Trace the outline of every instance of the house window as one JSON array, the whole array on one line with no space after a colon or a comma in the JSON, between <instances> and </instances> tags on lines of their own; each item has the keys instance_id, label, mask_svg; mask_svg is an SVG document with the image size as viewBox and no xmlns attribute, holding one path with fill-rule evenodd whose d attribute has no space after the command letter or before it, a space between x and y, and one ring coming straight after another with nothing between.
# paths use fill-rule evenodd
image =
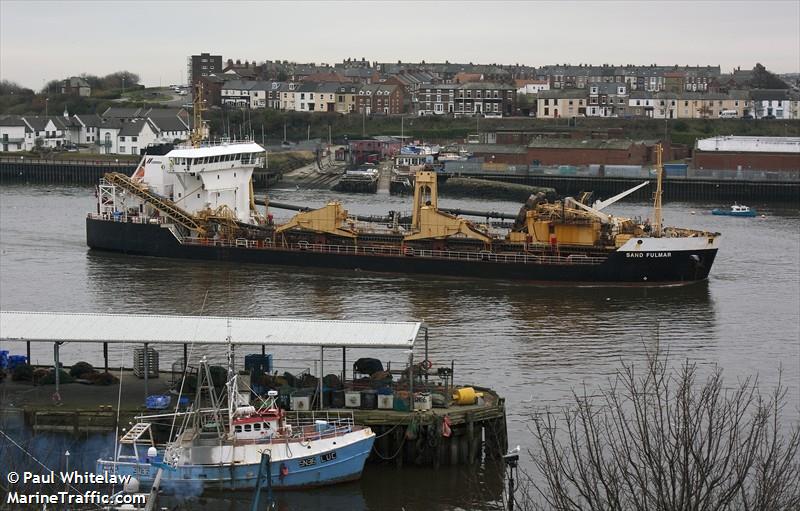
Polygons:
<instances>
[{"instance_id":1,"label":"house window","mask_svg":"<svg viewBox=\"0 0 800 511\"><path fill-rule=\"evenodd\" d=\"M544 108L544 115L547 116L549 115L549 108Z\"/></svg>"},{"instance_id":2,"label":"house window","mask_svg":"<svg viewBox=\"0 0 800 511\"><path fill-rule=\"evenodd\" d=\"M136 142L138 141L138 137L134 136L133 138L132 136L132 142Z\"/></svg>"},{"instance_id":3,"label":"house window","mask_svg":"<svg viewBox=\"0 0 800 511\"><path fill-rule=\"evenodd\" d=\"M126 147L124 146L120 146L119 148L119 152L123 154L126 152Z\"/></svg>"},{"instance_id":4,"label":"house window","mask_svg":"<svg viewBox=\"0 0 800 511\"><path fill-rule=\"evenodd\" d=\"M123 136L120 137L120 142L124 142L125 141L125 137Z\"/></svg>"}]
</instances>

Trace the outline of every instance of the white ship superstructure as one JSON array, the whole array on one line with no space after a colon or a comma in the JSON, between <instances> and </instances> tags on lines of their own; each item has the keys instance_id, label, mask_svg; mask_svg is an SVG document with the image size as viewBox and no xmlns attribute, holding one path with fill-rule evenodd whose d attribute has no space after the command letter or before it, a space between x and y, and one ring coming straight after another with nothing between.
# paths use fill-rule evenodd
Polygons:
<instances>
[{"instance_id":1,"label":"white ship superstructure","mask_svg":"<svg viewBox=\"0 0 800 511\"><path fill-rule=\"evenodd\" d=\"M174 202L176 206L192 214L197 214L206 210L217 211L225 206L232 211L237 220L244 222L252 222L250 183L254 168L261 165L265 151L260 145L253 142L244 142L196 147L178 147L163 155L145 155L132 178L134 182L146 184L150 191Z\"/></svg>"}]
</instances>

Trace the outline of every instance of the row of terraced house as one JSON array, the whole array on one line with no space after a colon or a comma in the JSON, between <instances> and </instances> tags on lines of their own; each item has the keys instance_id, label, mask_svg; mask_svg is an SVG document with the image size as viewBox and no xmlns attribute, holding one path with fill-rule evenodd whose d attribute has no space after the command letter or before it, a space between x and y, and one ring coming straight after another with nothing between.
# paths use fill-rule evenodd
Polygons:
<instances>
[{"instance_id":1,"label":"row of terraced house","mask_svg":"<svg viewBox=\"0 0 800 511\"><path fill-rule=\"evenodd\" d=\"M726 93L684 91L672 92L630 91L625 83L603 83L589 83L586 89L565 89L541 91L531 96L534 100L532 115L538 118L606 117L670 119L736 118L745 119L800 119L800 94L782 89L731 90Z\"/></svg>"},{"instance_id":2,"label":"row of terraced house","mask_svg":"<svg viewBox=\"0 0 800 511\"><path fill-rule=\"evenodd\" d=\"M153 144L170 143L189 138L191 120L184 109L128 108L112 107L100 114L81 114L69 115L66 110L62 116L20 116L14 115L0 116L0 150L7 152L30 151L38 147L58 150L79 144L93 146L99 154L111 154L139 155L143 149Z\"/></svg>"}]
</instances>

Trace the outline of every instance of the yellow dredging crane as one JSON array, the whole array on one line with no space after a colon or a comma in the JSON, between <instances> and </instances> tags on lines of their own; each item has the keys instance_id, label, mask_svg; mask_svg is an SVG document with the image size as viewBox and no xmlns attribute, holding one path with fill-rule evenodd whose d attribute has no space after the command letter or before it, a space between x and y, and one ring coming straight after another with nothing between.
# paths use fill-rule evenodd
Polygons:
<instances>
[{"instance_id":1,"label":"yellow dredging crane","mask_svg":"<svg viewBox=\"0 0 800 511\"><path fill-rule=\"evenodd\" d=\"M203 97L203 84L199 81L194 84L193 93L193 99L192 130L190 137L191 145L196 148L200 146L205 137L205 127L202 115L206 109L205 105L205 101Z\"/></svg>"},{"instance_id":2,"label":"yellow dredging crane","mask_svg":"<svg viewBox=\"0 0 800 511\"><path fill-rule=\"evenodd\" d=\"M655 148L656 152L656 166L657 178L656 189L654 193L654 212L653 237L662 237L662 186L663 164L662 160L663 150L662 144L657 144Z\"/></svg>"}]
</instances>

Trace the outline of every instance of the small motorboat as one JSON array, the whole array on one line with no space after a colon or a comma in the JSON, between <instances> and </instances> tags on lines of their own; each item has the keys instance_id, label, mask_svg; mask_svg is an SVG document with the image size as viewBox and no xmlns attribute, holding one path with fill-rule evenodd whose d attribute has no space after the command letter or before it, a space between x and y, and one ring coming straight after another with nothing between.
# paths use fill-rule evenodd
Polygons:
<instances>
[{"instance_id":1,"label":"small motorboat","mask_svg":"<svg viewBox=\"0 0 800 511\"><path fill-rule=\"evenodd\" d=\"M743 217L756 217L756 211L751 209L747 206L736 203L728 210L722 209L712 209L712 215L734 216Z\"/></svg>"}]
</instances>

